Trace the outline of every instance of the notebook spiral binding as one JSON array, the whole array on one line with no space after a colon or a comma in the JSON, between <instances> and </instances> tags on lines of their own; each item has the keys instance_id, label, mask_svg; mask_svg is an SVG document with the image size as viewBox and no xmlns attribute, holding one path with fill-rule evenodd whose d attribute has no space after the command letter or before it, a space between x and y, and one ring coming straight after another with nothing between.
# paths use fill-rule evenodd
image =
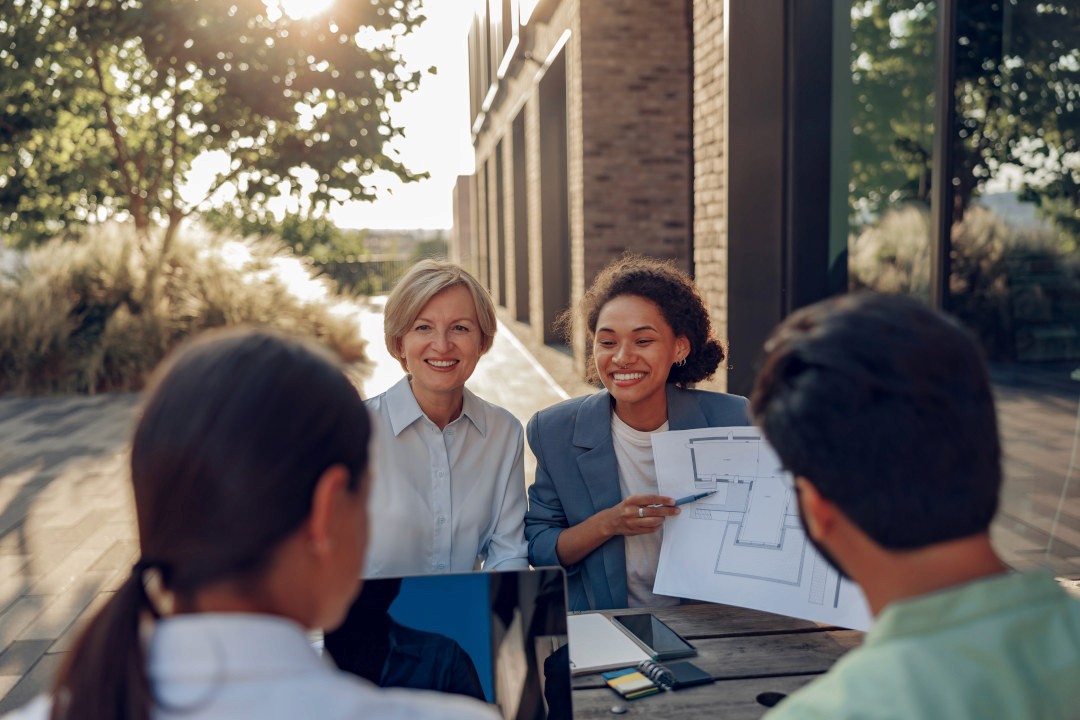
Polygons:
<instances>
[{"instance_id":1,"label":"notebook spiral binding","mask_svg":"<svg viewBox=\"0 0 1080 720\"><path fill-rule=\"evenodd\" d=\"M666 690L671 690L675 680L673 674L662 664L649 660L644 660L638 664L637 669L652 681Z\"/></svg>"}]
</instances>

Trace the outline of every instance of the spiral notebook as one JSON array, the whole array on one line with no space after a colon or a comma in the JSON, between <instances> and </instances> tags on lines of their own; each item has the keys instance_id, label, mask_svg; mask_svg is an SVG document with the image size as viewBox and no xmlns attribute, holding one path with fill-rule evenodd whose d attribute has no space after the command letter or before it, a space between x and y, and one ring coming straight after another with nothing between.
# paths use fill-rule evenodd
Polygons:
<instances>
[{"instance_id":1,"label":"spiral notebook","mask_svg":"<svg viewBox=\"0 0 1080 720\"><path fill-rule=\"evenodd\" d=\"M637 670L660 687L667 690L677 690L698 685L714 682L714 677L689 661L684 661L662 664L651 660L647 660L637 664Z\"/></svg>"},{"instance_id":2,"label":"spiral notebook","mask_svg":"<svg viewBox=\"0 0 1080 720\"><path fill-rule=\"evenodd\" d=\"M650 660L646 660L633 667L601 673L607 685L625 699L631 700L640 698L666 690L678 690L690 687L715 682L711 675L690 662L682 661L665 665Z\"/></svg>"}]
</instances>

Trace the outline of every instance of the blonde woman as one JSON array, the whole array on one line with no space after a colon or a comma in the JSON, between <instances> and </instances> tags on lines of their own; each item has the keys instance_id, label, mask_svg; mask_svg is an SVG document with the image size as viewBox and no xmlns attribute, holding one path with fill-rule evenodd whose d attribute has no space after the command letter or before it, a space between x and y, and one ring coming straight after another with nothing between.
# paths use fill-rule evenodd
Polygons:
<instances>
[{"instance_id":1,"label":"blonde woman","mask_svg":"<svg viewBox=\"0 0 1080 720\"><path fill-rule=\"evenodd\" d=\"M382 480L372 489L372 539L367 561L367 574L372 577L492 569L526 568L528 564L524 534L525 494L522 425L507 411L479 398L465 387L482 355L490 349L497 328L494 307L487 291L465 269L447 261L425 260L415 265L397 284L386 303L384 333L387 350L400 362L407 375L384 393L366 401L375 425L373 446L374 472Z\"/></svg>"}]
</instances>

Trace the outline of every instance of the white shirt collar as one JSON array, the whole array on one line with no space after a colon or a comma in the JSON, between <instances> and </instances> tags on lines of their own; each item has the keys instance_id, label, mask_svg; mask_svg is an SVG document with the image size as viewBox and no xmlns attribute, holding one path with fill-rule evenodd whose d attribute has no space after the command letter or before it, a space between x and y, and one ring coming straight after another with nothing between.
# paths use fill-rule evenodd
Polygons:
<instances>
[{"instance_id":1,"label":"white shirt collar","mask_svg":"<svg viewBox=\"0 0 1080 720\"><path fill-rule=\"evenodd\" d=\"M397 436L416 421L426 417L419 405L411 388L410 377L406 376L386 391L385 396L392 432ZM463 407L461 415L469 420L482 436L487 436L487 427L483 404L468 388L463 388Z\"/></svg>"},{"instance_id":2,"label":"white shirt collar","mask_svg":"<svg viewBox=\"0 0 1080 720\"><path fill-rule=\"evenodd\" d=\"M148 662L150 676L156 681L184 680L197 681L238 673L251 677L268 677L313 672L326 672L325 664L312 647L304 630L294 621L278 616L241 613L196 613L175 616L158 621L151 639Z\"/></svg>"}]
</instances>

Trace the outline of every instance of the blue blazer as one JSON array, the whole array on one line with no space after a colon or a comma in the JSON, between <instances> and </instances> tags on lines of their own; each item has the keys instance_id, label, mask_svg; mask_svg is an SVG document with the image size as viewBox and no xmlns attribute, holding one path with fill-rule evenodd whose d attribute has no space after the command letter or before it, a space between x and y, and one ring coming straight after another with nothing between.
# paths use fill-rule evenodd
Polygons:
<instances>
[{"instance_id":1,"label":"blue blazer","mask_svg":"<svg viewBox=\"0 0 1080 720\"><path fill-rule=\"evenodd\" d=\"M614 506L622 500L615 452L611 435L611 395L605 390L594 394L565 401L536 413L529 421L526 431L527 440L537 460L535 483L528 489L529 505L525 520L525 533L529 548L529 561L534 566L556 566L560 564L556 552L557 539L563 530L582 522L601 510ZM573 611L624 608L628 605L624 538L616 535L575 565L567 568L569 609ZM748 402L744 397L713 392L681 389L670 383L667 387L668 420L670 430L749 425Z\"/></svg>"}]
</instances>

